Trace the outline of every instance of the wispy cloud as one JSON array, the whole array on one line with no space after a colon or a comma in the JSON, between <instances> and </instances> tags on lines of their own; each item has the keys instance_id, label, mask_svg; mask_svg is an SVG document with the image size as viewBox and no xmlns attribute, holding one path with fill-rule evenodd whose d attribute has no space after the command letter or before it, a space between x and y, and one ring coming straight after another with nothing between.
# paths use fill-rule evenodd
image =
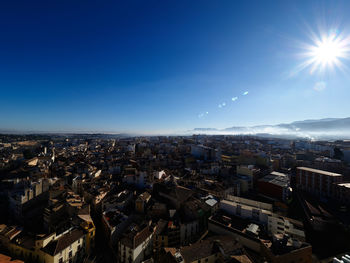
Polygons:
<instances>
[{"instance_id":1,"label":"wispy cloud","mask_svg":"<svg viewBox=\"0 0 350 263\"><path fill-rule=\"evenodd\" d=\"M249 94L248 93L250 92L246 91L241 95L245 96Z\"/></svg>"},{"instance_id":2,"label":"wispy cloud","mask_svg":"<svg viewBox=\"0 0 350 263\"><path fill-rule=\"evenodd\" d=\"M234 102L234 101L238 100L238 97L232 97L232 101Z\"/></svg>"}]
</instances>

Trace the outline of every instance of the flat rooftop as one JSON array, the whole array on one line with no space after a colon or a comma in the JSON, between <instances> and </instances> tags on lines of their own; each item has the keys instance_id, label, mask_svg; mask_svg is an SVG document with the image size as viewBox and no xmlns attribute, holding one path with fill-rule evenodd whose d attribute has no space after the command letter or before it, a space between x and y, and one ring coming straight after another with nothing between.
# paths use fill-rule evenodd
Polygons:
<instances>
[{"instance_id":1,"label":"flat rooftop","mask_svg":"<svg viewBox=\"0 0 350 263\"><path fill-rule=\"evenodd\" d=\"M311 172L316 173L323 174L329 176L342 176L341 174L330 172L322 170L316 169L305 167L297 167L298 170L302 170Z\"/></svg>"},{"instance_id":2,"label":"flat rooftop","mask_svg":"<svg viewBox=\"0 0 350 263\"><path fill-rule=\"evenodd\" d=\"M286 175L281 173L275 172L274 172L270 174L263 177L264 178L259 179L259 181L264 182L270 183L276 185L283 187L289 187L290 183L289 177Z\"/></svg>"}]
</instances>

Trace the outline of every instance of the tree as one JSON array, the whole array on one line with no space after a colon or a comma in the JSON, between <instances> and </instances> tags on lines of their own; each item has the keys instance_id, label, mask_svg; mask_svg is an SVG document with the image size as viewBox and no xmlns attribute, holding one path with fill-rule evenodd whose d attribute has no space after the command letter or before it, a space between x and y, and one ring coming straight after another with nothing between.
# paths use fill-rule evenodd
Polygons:
<instances>
[{"instance_id":1,"label":"tree","mask_svg":"<svg viewBox=\"0 0 350 263\"><path fill-rule=\"evenodd\" d=\"M344 153L337 147L335 147L334 150L334 157L335 159L339 159L339 160L343 159L344 155Z\"/></svg>"}]
</instances>

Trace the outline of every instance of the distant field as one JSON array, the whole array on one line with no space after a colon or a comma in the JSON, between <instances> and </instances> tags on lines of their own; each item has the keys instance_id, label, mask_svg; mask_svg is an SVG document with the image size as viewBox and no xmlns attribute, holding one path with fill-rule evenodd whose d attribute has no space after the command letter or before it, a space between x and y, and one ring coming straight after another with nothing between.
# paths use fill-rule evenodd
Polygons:
<instances>
[{"instance_id":1,"label":"distant field","mask_svg":"<svg viewBox=\"0 0 350 263\"><path fill-rule=\"evenodd\" d=\"M38 141L21 141L16 143L19 145L22 146L34 146L38 144Z\"/></svg>"}]
</instances>

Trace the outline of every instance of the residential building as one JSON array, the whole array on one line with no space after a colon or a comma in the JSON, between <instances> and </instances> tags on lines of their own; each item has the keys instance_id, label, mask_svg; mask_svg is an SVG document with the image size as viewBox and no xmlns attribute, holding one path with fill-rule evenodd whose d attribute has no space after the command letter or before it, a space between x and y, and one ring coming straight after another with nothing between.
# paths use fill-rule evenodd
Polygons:
<instances>
[{"instance_id":1,"label":"residential building","mask_svg":"<svg viewBox=\"0 0 350 263\"><path fill-rule=\"evenodd\" d=\"M152 254L153 236L153 230L151 226L147 223L141 225L131 224L118 243L118 257L121 263L139 263L143 261Z\"/></svg>"},{"instance_id":2,"label":"residential building","mask_svg":"<svg viewBox=\"0 0 350 263\"><path fill-rule=\"evenodd\" d=\"M243 193L253 189L256 185L256 184L260 170L253 165L238 165L236 169L236 173L237 179L238 177L241 182L241 192Z\"/></svg>"},{"instance_id":3,"label":"residential building","mask_svg":"<svg viewBox=\"0 0 350 263\"><path fill-rule=\"evenodd\" d=\"M342 183L337 183L333 184L333 198L337 201L341 203L346 205L350 205L350 184L349 182L346 182Z\"/></svg>"},{"instance_id":4,"label":"residential building","mask_svg":"<svg viewBox=\"0 0 350 263\"><path fill-rule=\"evenodd\" d=\"M195 158L202 159L206 161L217 161L221 160L221 151L213 148L202 145L191 145L191 153Z\"/></svg>"},{"instance_id":5,"label":"residential building","mask_svg":"<svg viewBox=\"0 0 350 263\"><path fill-rule=\"evenodd\" d=\"M273 213L272 209L272 205L264 203L242 198L236 197L229 197L233 200L220 200L220 209L231 215L251 220L253 222L265 225L270 235L277 234L287 234L294 238L297 238L301 240L305 240L305 234L303 224L302 222L287 217L283 217L277 214Z\"/></svg>"},{"instance_id":6,"label":"residential building","mask_svg":"<svg viewBox=\"0 0 350 263\"><path fill-rule=\"evenodd\" d=\"M261 240L261 256L269 262L274 263L278 263L282 262L285 263L293 263L297 262L304 263L313 263L312 254L312 248L310 244L293 239L292 239L285 235L276 234L271 241L269 240Z\"/></svg>"},{"instance_id":7,"label":"residential building","mask_svg":"<svg viewBox=\"0 0 350 263\"><path fill-rule=\"evenodd\" d=\"M268 219L268 229L269 233L274 234L281 234L285 235L285 234L293 238L297 238L298 240L305 241L305 237L304 226L302 222L300 221L285 217L274 214L273 216L269 216Z\"/></svg>"},{"instance_id":8,"label":"residential building","mask_svg":"<svg viewBox=\"0 0 350 263\"><path fill-rule=\"evenodd\" d=\"M296 180L297 189L298 188L309 193L323 197L332 197L333 183L341 183L344 177L340 174L311 168L305 167L297 167Z\"/></svg>"},{"instance_id":9,"label":"residential building","mask_svg":"<svg viewBox=\"0 0 350 263\"><path fill-rule=\"evenodd\" d=\"M164 249L165 254L162 260L168 262L172 259L176 262L192 263L205 262L211 263L220 262L226 262L223 260L231 260L237 258L243 258L245 263L249 263L251 262L249 258L240 244L230 236L221 235L209 238L200 242L195 243L190 246L181 247L180 249L168 248Z\"/></svg>"},{"instance_id":10,"label":"residential building","mask_svg":"<svg viewBox=\"0 0 350 263\"><path fill-rule=\"evenodd\" d=\"M292 189L290 186L290 180L289 176L283 173L277 172L271 172L271 173L258 180L258 191L265 196L266 196L283 201L286 201L291 197Z\"/></svg>"},{"instance_id":11,"label":"residential building","mask_svg":"<svg viewBox=\"0 0 350 263\"><path fill-rule=\"evenodd\" d=\"M72 228L60 234L53 233L49 235L39 238L39 239L31 235L24 233L21 229L12 227L5 227L0 233L0 238L2 245L8 249L12 256L20 258L30 262L46 263L81 262L86 255L86 232L80 228Z\"/></svg>"},{"instance_id":12,"label":"residential building","mask_svg":"<svg viewBox=\"0 0 350 263\"><path fill-rule=\"evenodd\" d=\"M135 202L135 208L136 212L143 213L145 212L145 208L146 208L151 198L151 194L147 192L144 192L138 196Z\"/></svg>"},{"instance_id":13,"label":"residential building","mask_svg":"<svg viewBox=\"0 0 350 263\"><path fill-rule=\"evenodd\" d=\"M102 217L102 224L104 228L106 240L110 242L111 247L117 242L117 238L120 237L126 227L130 224L130 218L118 210L116 209L111 209L103 212Z\"/></svg>"},{"instance_id":14,"label":"residential building","mask_svg":"<svg viewBox=\"0 0 350 263\"><path fill-rule=\"evenodd\" d=\"M310 244L304 242L294 238L290 238L288 235L274 234L270 239L262 238L258 235L254 235L250 234L247 228L242 226L234 220L225 216L215 215L209 219L209 230L214 233L222 235L229 235L239 242L245 247L258 254L262 262L289 262L287 263L299 262L312 263L312 248Z\"/></svg>"},{"instance_id":15,"label":"residential building","mask_svg":"<svg viewBox=\"0 0 350 263\"><path fill-rule=\"evenodd\" d=\"M162 248L165 247L179 247L181 243L180 236L180 228L177 224L176 226L173 221L169 221L161 219L160 219L157 224L156 229L154 235L153 248L158 251Z\"/></svg>"}]
</instances>

